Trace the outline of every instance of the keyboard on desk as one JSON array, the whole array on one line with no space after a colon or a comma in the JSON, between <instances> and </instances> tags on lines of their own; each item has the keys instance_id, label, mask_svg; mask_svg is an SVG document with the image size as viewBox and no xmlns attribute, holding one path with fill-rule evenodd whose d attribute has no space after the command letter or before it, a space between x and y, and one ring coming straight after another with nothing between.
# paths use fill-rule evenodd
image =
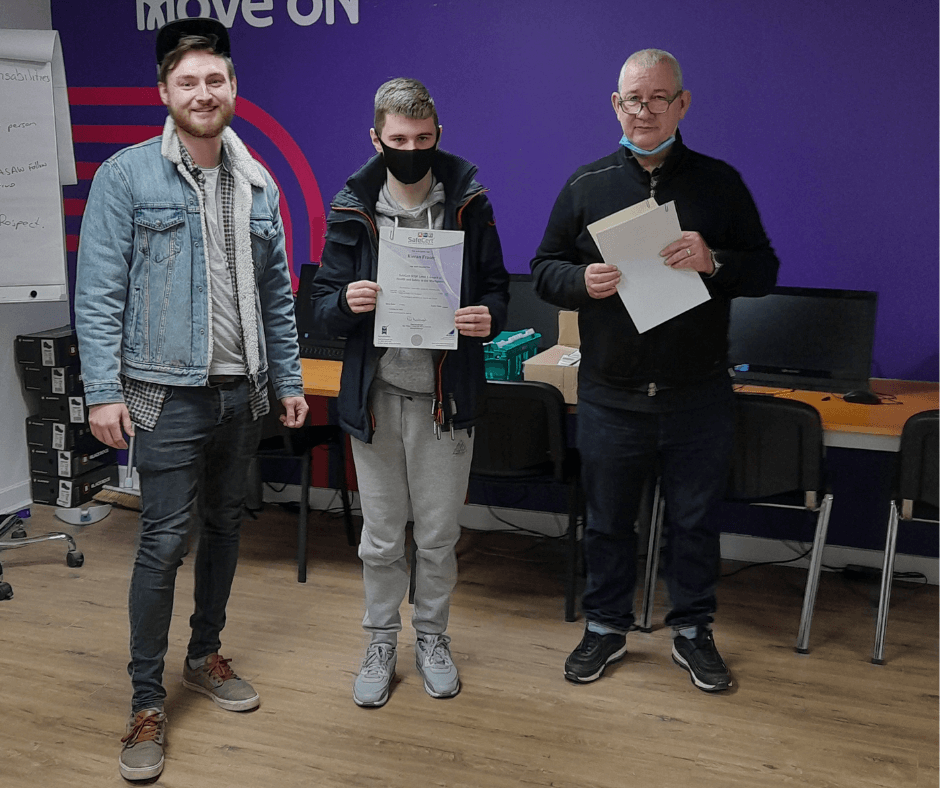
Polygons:
<instances>
[{"instance_id":1,"label":"keyboard on desk","mask_svg":"<svg viewBox=\"0 0 940 788\"><path fill-rule=\"evenodd\" d=\"M299 346L301 358L324 360L339 361L343 361L344 343L341 339L333 341L320 341L314 344L302 343Z\"/></svg>"}]
</instances>

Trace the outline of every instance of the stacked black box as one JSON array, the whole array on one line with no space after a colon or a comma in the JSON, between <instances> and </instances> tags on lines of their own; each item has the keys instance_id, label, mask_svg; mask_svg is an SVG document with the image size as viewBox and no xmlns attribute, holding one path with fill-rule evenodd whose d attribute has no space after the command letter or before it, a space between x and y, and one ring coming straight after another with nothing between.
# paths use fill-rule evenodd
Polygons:
<instances>
[{"instance_id":1,"label":"stacked black box","mask_svg":"<svg viewBox=\"0 0 940 788\"><path fill-rule=\"evenodd\" d=\"M87 421L87 410L84 400L76 333L68 326L17 337L15 341L15 356L21 367L24 388L33 394L36 413L26 420L26 436L30 454L31 489L34 502L69 508L88 503L104 486L118 484L116 452L94 438Z\"/></svg>"}]
</instances>

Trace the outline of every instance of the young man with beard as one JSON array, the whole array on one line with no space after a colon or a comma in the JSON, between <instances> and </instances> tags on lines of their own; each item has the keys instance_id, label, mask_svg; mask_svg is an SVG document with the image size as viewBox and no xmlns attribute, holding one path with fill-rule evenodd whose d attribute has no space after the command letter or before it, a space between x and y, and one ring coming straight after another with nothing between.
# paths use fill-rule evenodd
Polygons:
<instances>
[{"instance_id":1,"label":"young man with beard","mask_svg":"<svg viewBox=\"0 0 940 788\"><path fill-rule=\"evenodd\" d=\"M90 426L96 437L112 447L126 448L125 434L136 437L134 454L141 490L140 539L129 590L132 708L119 764L121 775L130 780L154 779L163 770L165 725L163 674L176 577L191 531L199 533L195 562L195 610L190 620L192 633L183 667L183 686L206 695L226 710L245 711L259 706L259 694L220 656L220 636L236 566L247 469L259 441L260 419L269 409L266 387L269 378L284 409L281 420L287 427L300 427L306 416L289 274L277 187L230 128L237 88L226 27L213 19L183 19L164 26L156 37L160 96L170 113L161 136L120 151L102 164L93 181L84 213L78 259L75 308Z\"/></svg>"},{"instance_id":2,"label":"young man with beard","mask_svg":"<svg viewBox=\"0 0 940 788\"><path fill-rule=\"evenodd\" d=\"M315 313L330 332L347 337L338 406L340 425L351 435L364 522L359 553L363 563L366 610L362 625L371 638L352 693L358 706L382 706L387 700L397 664L397 636L402 627L399 609L410 584L405 555L405 527L412 507L416 548L416 583L412 623L416 633L415 660L426 691L434 698L452 698L460 689L459 676L450 652L447 631L450 598L457 576L455 547L460 534L458 515L465 499L473 447L472 426L477 415L484 376L483 345L502 329L508 302L508 281L491 207L482 186L474 180L476 166L437 148L441 131L433 101L424 85L412 79L394 79L382 85L375 96L374 127L369 134L377 154L353 175L331 205L321 269L316 279L313 298ZM373 341L378 286L376 282L380 230L385 227L463 231L462 279L454 326L459 335L457 350L437 351L419 348L377 348Z\"/></svg>"}]
</instances>

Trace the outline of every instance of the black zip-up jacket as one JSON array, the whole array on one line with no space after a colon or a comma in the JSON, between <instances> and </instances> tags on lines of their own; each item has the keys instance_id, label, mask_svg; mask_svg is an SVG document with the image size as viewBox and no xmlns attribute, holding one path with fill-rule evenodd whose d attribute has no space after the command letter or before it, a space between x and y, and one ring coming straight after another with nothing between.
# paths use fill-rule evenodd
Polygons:
<instances>
[{"instance_id":1,"label":"black zip-up jacket","mask_svg":"<svg viewBox=\"0 0 940 788\"><path fill-rule=\"evenodd\" d=\"M346 187L334 198L328 220L322 263L313 288L314 319L332 334L346 339L338 407L339 424L345 432L365 442L370 442L375 428L368 407L368 396L382 351L373 344L375 310L355 315L346 304L345 291L350 282L377 279L378 240L374 206L387 177L383 158L377 154L347 180ZM445 351L435 373L436 397L443 407L443 430L470 428L478 416L481 387L485 384L483 343L495 337L506 323L509 277L505 269L491 205L482 186L473 179L478 168L461 158L439 150L431 170L445 189L444 229L465 231L460 306L486 305L492 317L491 335L486 338L459 336L457 350ZM428 430L432 429L430 408Z\"/></svg>"},{"instance_id":2,"label":"black zip-up jacket","mask_svg":"<svg viewBox=\"0 0 940 788\"><path fill-rule=\"evenodd\" d=\"M755 203L738 173L730 165L687 149L678 134L669 156L652 175L639 166L632 154L621 146L615 153L578 169L566 183L555 203L541 243L531 264L534 288L544 300L567 309L578 309L581 346L579 397L600 404L616 404L622 392L647 391L651 383L661 390L700 385L727 373L727 345L730 299L737 296L763 296L775 285L779 263L761 223ZM713 277L702 276L711 300L639 335L619 296L597 299L589 297L583 277L586 266L604 262L587 228L588 224L647 199L652 195L660 205L674 199L682 230L699 232L722 266Z\"/></svg>"}]
</instances>

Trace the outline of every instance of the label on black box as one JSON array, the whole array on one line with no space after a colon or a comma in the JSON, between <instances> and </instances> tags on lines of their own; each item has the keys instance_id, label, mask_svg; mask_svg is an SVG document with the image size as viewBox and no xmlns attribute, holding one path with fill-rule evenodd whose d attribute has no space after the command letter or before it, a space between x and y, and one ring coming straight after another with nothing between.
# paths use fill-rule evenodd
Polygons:
<instances>
[{"instance_id":1,"label":"label on black box","mask_svg":"<svg viewBox=\"0 0 940 788\"><path fill-rule=\"evenodd\" d=\"M59 483L59 492L57 502L58 505L62 507L69 508L72 506L72 490L73 484L71 480L61 479Z\"/></svg>"},{"instance_id":2,"label":"label on black box","mask_svg":"<svg viewBox=\"0 0 940 788\"><path fill-rule=\"evenodd\" d=\"M66 443L66 425L58 422L52 422L52 439L53 449L58 450L64 450Z\"/></svg>"},{"instance_id":3,"label":"label on black box","mask_svg":"<svg viewBox=\"0 0 940 788\"><path fill-rule=\"evenodd\" d=\"M70 397L68 401L69 407L70 421L74 423L81 423L85 421L84 406L83 397Z\"/></svg>"},{"instance_id":4,"label":"label on black box","mask_svg":"<svg viewBox=\"0 0 940 788\"><path fill-rule=\"evenodd\" d=\"M43 366L53 366L55 363L55 342L51 339L42 339L40 343L41 347L41 360Z\"/></svg>"}]
</instances>

